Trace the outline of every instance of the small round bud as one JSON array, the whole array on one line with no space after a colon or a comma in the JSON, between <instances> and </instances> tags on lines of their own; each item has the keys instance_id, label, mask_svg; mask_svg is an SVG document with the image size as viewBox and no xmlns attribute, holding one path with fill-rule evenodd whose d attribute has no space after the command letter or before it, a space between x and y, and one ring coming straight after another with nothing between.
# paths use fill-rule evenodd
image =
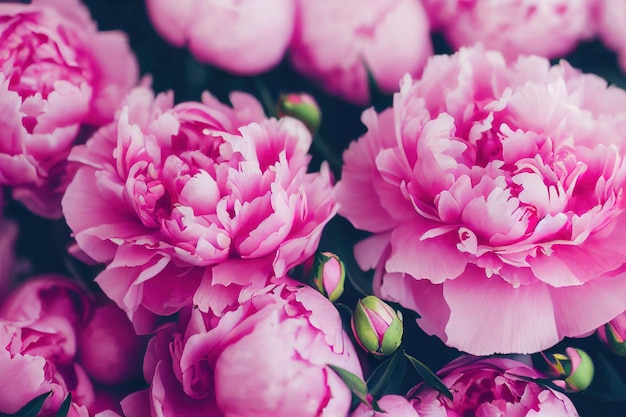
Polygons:
<instances>
[{"instance_id":1,"label":"small round bud","mask_svg":"<svg viewBox=\"0 0 626 417\"><path fill-rule=\"evenodd\" d=\"M552 354L551 358L544 356L548 366L547 374L551 377L554 384L567 391L572 392L576 392L584 390L589 387L593 379L594 373L594 367L593 362L586 352L578 348L568 347L565 354L559 353Z\"/></svg>"},{"instance_id":2,"label":"small round bud","mask_svg":"<svg viewBox=\"0 0 626 417\"><path fill-rule=\"evenodd\" d=\"M599 328L597 331L599 337L613 352L621 356L626 356L626 317L623 312L622 314Z\"/></svg>"},{"instance_id":3,"label":"small round bud","mask_svg":"<svg viewBox=\"0 0 626 417\"><path fill-rule=\"evenodd\" d=\"M315 100L310 95L303 93L299 94L291 93L289 94L281 95L278 102L278 113L279 117L288 116L298 119L304 123L312 134L315 134L321 122L321 112Z\"/></svg>"},{"instance_id":4,"label":"small round bud","mask_svg":"<svg viewBox=\"0 0 626 417\"><path fill-rule=\"evenodd\" d=\"M338 256L329 252L321 252L316 258L312 273L312 280L315 287L333 303L343 294L345 281L345 266Z\"/></svg>"},{"instance_id":5,"label":"small round bud","mask_svg":"<svg viewBox=\"0 0 626 417\"><path fill-rule=\"evenodd\" d=\"M401 312L396 312L392 307L374 296L368 296L358 301L352 320L352 329L355 337L359 345L365 350L377 356L385 356L393 354L401 344L403 332L403 324Z\"/></svg>"}]
</instances>

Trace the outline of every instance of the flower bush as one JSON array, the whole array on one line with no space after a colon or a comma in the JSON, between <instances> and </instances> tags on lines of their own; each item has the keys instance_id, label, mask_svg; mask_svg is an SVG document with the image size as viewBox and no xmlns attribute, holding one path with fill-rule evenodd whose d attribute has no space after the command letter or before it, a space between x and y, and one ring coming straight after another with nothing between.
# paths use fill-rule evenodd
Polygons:
<instances>
[{"instance_id":1,"label":"flower bush","mask_svg":"<svg viewBox=\"0 0 626 417\"><path fill-rule=\"evenodd\" d=\"M626 335L626 246L623 241L626 128L626 97L620 34L621 5L610 0L386 1L225 0L7 0L0 3L0 219L0 414L15 417L250 417L506 416L526 417L626 416Z\"/></svg>"}]
</instances>

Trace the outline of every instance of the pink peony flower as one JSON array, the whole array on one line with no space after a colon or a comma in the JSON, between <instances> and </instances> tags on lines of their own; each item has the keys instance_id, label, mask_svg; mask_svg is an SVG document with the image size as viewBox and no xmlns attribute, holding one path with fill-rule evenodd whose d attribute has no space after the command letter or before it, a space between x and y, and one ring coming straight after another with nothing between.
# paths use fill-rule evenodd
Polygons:
<instances>
[{"instance_id":1,"label":"pink peony flower","mask_svg":"<svg viewBox=\"0 0 626 417\"><path fill-rule=\"evenodd\" d=\"M13 196L38 215L52 218L61 217L60 201L65 185L65 167L66 159L83 123L100 124L111 121L118 105L137 80L138 72L137 64L128 47L125 36L119 32L98 32L85 7L77 0L33 0L31 4L0 4L0 99L0 123L2 130L0 137L0 185L7 185L13 188Z\"/></svg>"},{"instance_id":2,"label":"pink peony flower","mask_svg":"<svg viewBox=\"0 0 626 417\"><path fill-rule=\"evenodd\" d=\"M38 277L25 283L10 294L0 308L0 380L18 382L4 385L0 393L0 413L14 413L35 397L46 392L53 391L44 404L42 415L56 412L68 393L72 393L72 399L78 405L89 407L95 400L95 395L89 378L82 367L75 362L76 342L80 329L86 321L90 312L89 300L87 294L80 286L61 276L48 275Z\"/></svg>"},{"instance_id":3,"label":"pink peony flower","mask_svg":"<svg viewBox=\"0 0 626 417\"><path fill-rule=\"evenodd\" d=\"M169 0L147 0L146 4L150 18L157 31L168 41L174 45L180 47L187 45L192 53L198 60L241 75L254 75L270 69L280 62L288 46L294 29L295 9L294 0L248 0L244 2L215 0L186 0L179 2L173 2Z\"/></svg>"},{"instance_id":4,"label":"pink peony flower","mask_svg":"<svg viewBox=\"0 0 626 417\"><path fill-rule=\"evenodd\" d=\"M76 147L69 159L82 163L63 200L64 213L81 249L95 260L108 263L108 268L96 278L104 292L128 313L139 331L148 331L150 314L169 315L193 303L205 312L210 309L217 314L238 300L240 289L247 287L262 288L273 274L279 277L315 252L323 226L336 212L330 171L324 163L320 173L307 173L311 135L302 123L290 118L266 120L259 103L250 96L240 93L231 96L235 108L226 107L205 93L202 103L186 102L174 107L171 93L154 97L146 87L134 91L114 124L100 130L84 146Z\"/></svg>"},{"instance_id":5,"label":"pink peony flower","mask_svg":"<svg viewBox=\"0 0 626 417\"><path fill-rule=\"evenodd\" d=\"M564 62L553 67L542 57L523 57L508 66L500 53L474 48L461 50L453 56L437 56L429 62L420 81L404 80L391 108L377 115L371 108L362 115L369 131L344 154L345 165L337 193L342 213L357 227L376 234L356 246L354 254L363 269L376 268L375 291L380 297L397 302L420 313L419 325L429 334L435 334L450 346L478 355L497 353L529 353L548 348L566 336L584 336L626 309L626 247L623 243L626 168L624 161L626 110L626 91L608 86L601 78L580 73Z\"/></svg>"},{"instance_id":6,"label":"pink peony flower","mask_svg":"<svg viewBox=\"0 0 626 417\"><path fill-rule=\"evenodd\" d=\"M386 395L378 400L377 403L380 408L383 412L376 412L371 408L362 402L350 416L351 417L418 417L420 416L407 399L398 395Z\"/></svg>"},{"instance_id":7,"label":"pink peony flower","mask_svg":"<svg viewBox=\"0 0 626 417\"><path fill-rule=\"evenodd\" d=\"M621 67L622 71L626 72L626 3L620 0L597 0L596 5L594 18L596 25L596 29L601 40L606 46L617 53L619 66Z\"/></svg>"},{"instance_id":8,"label":"pink peony flower","mask_svg":"<svg viewBox=\"0 0 626 417\"><path fill-rule=\"evenodd\" d=\"M551 58L560 57L572 51L580 40L589 38L593 35L591 12L591 7L596 0L424 0L424 4L429 13L432 25L442 31L447 39L455 49L481 42L488 48L501 51L507 59L514 60L520 55L535 54Z\"/></svg>"},{"instance_id":9,"label":"pink peony flower","mask_svg":"<svg viewBox=\"0 0 626 417\"><path fill-rule=\"evenodd\" d=\"M367 104L370 95L366 67L370 70L380 90L389 93L396 91L400 80L406 72L415 76L421 71L432 52L427 15L419 2L411 0L362 1L358 0L345 1L323 0L313 1L299 0L296 28L290 49L291 62L298 71L317 82L328 92L358 104Z\"/></svg>"},{"instance_id":10,"label":"pink peony flower","mask_svg":"<svg viewBox=\"0 0 626 417\"><path fill-rule=\"evenodd\" d=\"M486 358L462 357L445 366L438 374L453 395L454 399L450 400L431 388L422 383L416 387L407 395L420 417L453 417L470 415L490 417L578 417L579 415L568 397L562 393L545 388L534 382L528 380L528 378L546 378L530 366L516 360L504 358Z\"/></svg>"},{"instance_id":11,"label":"pink peony flower","mask_svg":"<svg viewBox=\"0 0 626 417\"><path fill-rule=\"evenodd\" d=\"M347 416L351 401L351 392L327 364L338 366L362 377L357 355L342 327L338 312L327 299L310 287L301 287L291 280L284 283L269 286L255 293L234 310L227 312L219 319L202 313L196 309L183 310L177 327L162 328L150 342L144 363L144 375L151 385L148 390L131 395L121 403L127 417L152 416L170 417L183 414L187 416L301 416Z\"/></svg>"}]
</instances>

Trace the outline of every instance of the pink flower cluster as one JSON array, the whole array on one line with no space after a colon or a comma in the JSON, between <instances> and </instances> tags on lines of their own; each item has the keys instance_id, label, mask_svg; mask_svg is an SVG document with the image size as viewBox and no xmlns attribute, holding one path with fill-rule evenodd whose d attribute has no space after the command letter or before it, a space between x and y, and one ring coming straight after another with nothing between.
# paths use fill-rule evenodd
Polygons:
<instances>
[{"instance_id":1,"label":"pink flower cluster","mask_svg":"<svg viewBox=\"0 0 626 417\"><path fill-rule=\"evenodd\" d=\"M119 399L111 401L101 394L95 383L118 384L131 381L139 375L140 369L137 365L143 353L143 342L132 332L132 325L119 309L109 303L97 308L92 296L78 284L62 276L48 275L32 278L9 295L0 306L0 380L4 381L0 394L0 412L11 414L18 411L36 396L49 393L39 416L55 415L68 393L72 395L71 415L84 417L102 412L99 416L116 415L112 410L119 409ZM98 325L100 335L107 334L107 343L103 346L91 330L94 325ZM110 312L105 326L98 317L101 308ZM104 369L93 363L107 363L109 367ZM86 356L97 360L83 360Z\"/></svg>"},{"instance_id":2,"label":"pink flower cluster","mask_svg":"<svg viewBox=\"0 0 626 417\"><path fill-rule=\"evenodd\" d=\"M60 199L63 194L67 180L65 172L66 158L77 139L82 125L87 124L99 125L110 121L122 99L136 83L138 74L137 64L121 32L98 32L85 7L77 0L35 0L30 4L0 3L0 109L0 122L2 129L0 136L0 184L13 188L13 198L21 201L36 214L52 218L61 217Z\"/></svg>"},{"instance_id":3,"label":"pink flower cluster","mask_svg":"<svg viewBox=\"0 0 626 417\"><path fill-rule=\"evenodd\" d=\"M126 310L140 332L151 331L151 315L169 315L192 303L205 313L210 310L217 314L237 303L241 290L251 291L265 286L271 276L282 277L290 269L310 257L317 247L323 226L336 212L331 175L326 165L317 173L307 173L311 135L302 123L292 118L266 119L258 101L242 93L231 95L232 109L205 93L203 103L187 102L173 106L172 94L154 95L144 86L131 93L114 123L101 129L84 146L75 147L69 158L80 166L63 199L64 213L81 249L94 259L109 265L96 279L106 294Z\"/></svg>"},{"instance_id":4,"label":"pink flower cluster","mask_svg":"<svg viewBox=\"0 0 626 417\"><path fill-rule=\"evenodd\" d=\"M344 154L345 165L338 193L342 213L357 227L376 234L357 245L355 255L363 269L376 268L375 292L420 313L419 325L427 332L436 335L449 345L474 354L537 352L553 345L566 336L574 337L587 334L625 310L626 272L626 252L621 231L626 217L624 197L626 178L625 150L626 94L595 76L581 74L564 62L551 68L547 59L525 56L508 66L500 53L470 47L450 56L437 56L429 62L420 80L405 79L391 109L378 114L372 109L362 114L369 131Z\"/></svg>"},{"instance_id":5,"label":"pink flower cluster","mask_svg":"<svg viewBox=\"0 0 626 417\"><path fill-rule=\"evenodd\" d=\"M276 66L288 50L293 66L303 74L319 83L326 91L358 104L367 104L370 95L367 71L371 72L381 90L388 93L394 92L401 77L406 73L417 75L432 52L427 16L419 1L409 0L360 1L338 2L331 0L260 0L241 2L209 0L188 0L174 4L168 0L147 0L148 10L155 28L169 41L177 46L187 45L197 59L238 74L256 74Z\"/></svg>"}]
</instances>

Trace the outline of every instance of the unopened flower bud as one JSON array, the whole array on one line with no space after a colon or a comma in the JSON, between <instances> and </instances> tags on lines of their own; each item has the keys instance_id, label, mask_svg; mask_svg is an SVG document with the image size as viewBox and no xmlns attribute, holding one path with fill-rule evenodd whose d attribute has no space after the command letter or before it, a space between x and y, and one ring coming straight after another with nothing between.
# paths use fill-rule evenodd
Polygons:
<instances>
[{"instance_id":1,"label":"unopened flower bud","mask_svg":"<svg viewBox=\"0 0 626 417\"><path fill-rule=\"evenodd\" d=\"M79 349L80 361L88 373L95 381L109 385L116 385L128 382L140 376L142 368L142 360L145 349L145 344L142 338L136 335L133 327L124 312L115 305L111 303L97 308L88 324L81 333L79 340Z\"/></svg>"},{"instance_id":2,"label":"unopened flower bud","mask_svg":"<svg viewBox=\"0 0 626 417\"><path fill-rule=\"evenodd\" d=\"M279 98L278 107L278 113L280 117L286 116L290 116L303 122L312 134L316 132L321 122L321 112L315 100L310 95L303 93L299 94L291 93L289 94L283 95Z\"/></svg>"},{"instance_id":3,"label":"unopened flower bud","mask_svg":"<svg viewBox=\"0 0 626 417\"><path fill-rule=\"evenodd\" d=\"M402 316L400 312L396 312L392 307L374 296L368 296L358 301L352 320L352 330L359 345L365 350L377 356L385 356L393 354L401 344L403 332L403 327Z\"/></svg>"},{"instance_id":4,"label":"unopened flower bud","mask_svg":"<svg viewBox=\"0 0 626 417\"><path fill-rule=\"evenodd\" d=\"M565 390L571 392L576 392L584 390L589 387L593 379L594 373L594 367L593 362L586 352L578 348L568 347L565 354L559 353L552 354L551 357L543 356L549 366L547 373L553 378L552 382L556 385Z\"/></svg>"},{"instance_id":5,"label":"unopened flower bud","mask_svg":"<svg viewBox=\"0 0 626 417\"><path fill-rule=\"evenodd\" d=\"M345 266L338 256L329 252L322 252L317 256L312 273L312 280L315 287L333 303L343 294L345 279Z\"/></svg>"},{"instance_id":6,"label":"unopened flower bud","mask_svg":"<svg viewBox=\"0 0 626 417\"><path fill-rule=\"evenodd\" d=\"M604 341L613 352L621 356L626 356L626 314L622 313L614 319L599 328L597 332L600 339Z\"/></svg>"}]
</instances>

